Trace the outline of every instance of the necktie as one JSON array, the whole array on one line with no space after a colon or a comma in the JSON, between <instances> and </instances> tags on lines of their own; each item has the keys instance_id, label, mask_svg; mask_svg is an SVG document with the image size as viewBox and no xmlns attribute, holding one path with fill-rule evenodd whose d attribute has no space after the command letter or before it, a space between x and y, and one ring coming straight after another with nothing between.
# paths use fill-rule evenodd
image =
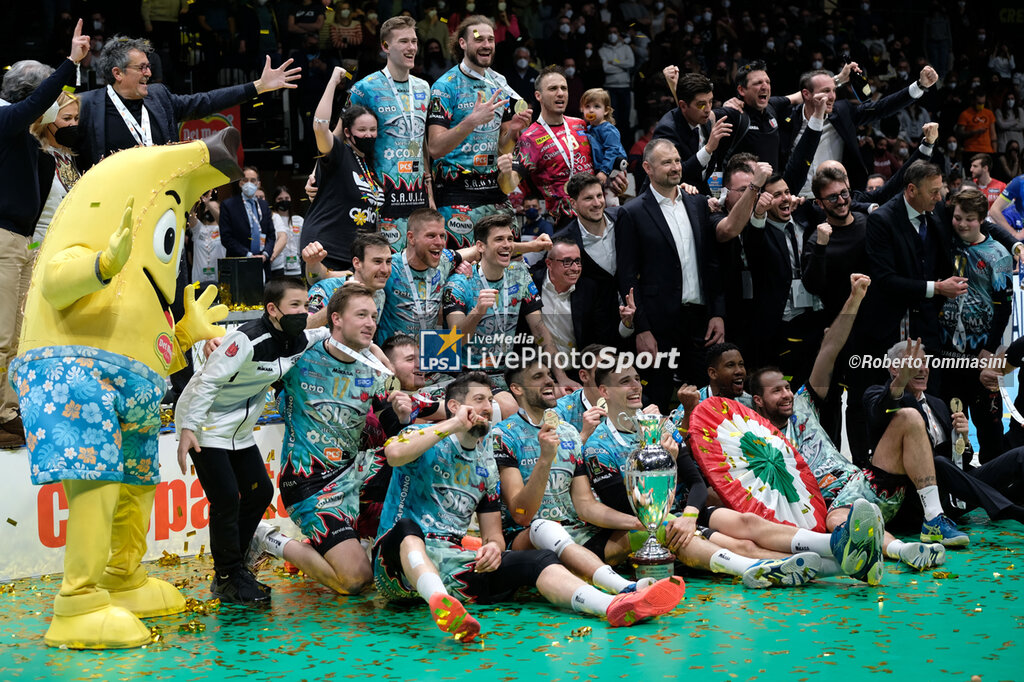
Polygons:
<instances>
[{"instance_id":1,"label":"necktie","mask_svg":"<svg viewBox=\"0 0 1024 682\"><path fill-rule=\"evenodd\" d=\"M786 225L785 229L792 252L790 260L793 273L792 277L799 280L801 276L800 267L800 259L801 255L797 239L795 233L795 224L791 221Z\"/></svg>"},{"instance_id":2,"label":"necktie","mask_svg":"<svg viewBox=\"0 0 1024 682\"><path fill-rule=\"evenodd\" d=\"M259 221L257 217L257 206L253 200L249 199L244 199L246 210L250 225L251 243L249 252L256 256L262 252L261 235L261 231Z\"/></svg>"},{"instance_id":3,"label":"necktie","mask_svg":"<svg viewBox=\"0 0 1024 682\"><path fill-rule=\"evenodd\" d=\"M921 238L923 242L927 242L928 235L927 218L926 214L921 214L918 219L919 223L918 231Z\"/></svg>"}]
</instances>

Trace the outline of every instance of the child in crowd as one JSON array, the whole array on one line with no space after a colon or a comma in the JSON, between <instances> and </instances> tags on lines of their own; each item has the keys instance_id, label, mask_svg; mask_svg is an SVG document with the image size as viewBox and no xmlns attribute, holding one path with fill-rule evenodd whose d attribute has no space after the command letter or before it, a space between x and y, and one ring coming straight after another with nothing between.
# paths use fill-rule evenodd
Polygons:
<instances>
[{"instance_id":1,"label":"child in crowd","mask_svg":"<svg viewBox=\"0 0 1024 682\"><path fill-rule=\"evenodd\" d=\"M607 186L607 180L615 170L625 170L626 152L622 144L620 134L615 124L614 114L609 93L600 87L585 91L581 99L581 108L588 125L587 132L591 147L596 176ZM606 206L619 206L618 196L606 190Z\"/></svg>"},{"instance_id":2,"label":"child in crowd","mask_svg":"<svg viewBox=\"0 0 1024 682\"><path fill-rule=\"evenodd\" d=\"M988 201L980 190L968 187L948 199L948 207L952 208L954 274L968 279L967 294L946 300L940 315L942 355L948 358L987 358L997 350L1011 313L1013 259L1003 246L981 232L981 224L988 212ZM948 368L943 370L942 391L946 400L958 398L976 426L982 464L1002 453L1002 403L999 391L984 387L979 380L980 368ZM965 466L969 461L969 452L962 455Z\"/></svg>"}]
</instances>

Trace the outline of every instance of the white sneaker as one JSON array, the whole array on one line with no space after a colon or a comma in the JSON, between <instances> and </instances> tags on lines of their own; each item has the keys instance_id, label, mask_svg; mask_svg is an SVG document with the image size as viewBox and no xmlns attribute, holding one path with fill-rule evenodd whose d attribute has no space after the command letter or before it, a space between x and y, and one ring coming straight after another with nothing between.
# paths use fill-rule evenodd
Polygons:
<instances>
[{"instance_id":1,"label":"white sneaker","mask_svg":"<svg viewBox=\"0 0 1024 682\"><path fill-rule=\"evenodd\" d=\"M274 533L279 532L280 528L269 523L265 520L261 520L251 540L245 556L245 565L254 576L275 556L269 548L270 543L269 536Z\"/></svg>"}]
</instances>

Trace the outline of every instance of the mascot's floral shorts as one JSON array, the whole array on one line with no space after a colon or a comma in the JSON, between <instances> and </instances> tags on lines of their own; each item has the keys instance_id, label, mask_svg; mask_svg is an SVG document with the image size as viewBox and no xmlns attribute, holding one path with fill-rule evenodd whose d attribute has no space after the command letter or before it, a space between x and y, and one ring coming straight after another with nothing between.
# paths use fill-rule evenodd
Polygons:
<instances>
[{"instance_id":1,"label":"mascot's floral shorts","mask_svg":"<svg viewBox=\"0 0 1024 682\"><path fill-rule=\"evenodd\" d=\"M18 393L27 443L31 458L31 475L34 485L64 480L105 480L137 485L152 485L159 481L158 438L160 427L160 402L166 391L166 379L144 364L126 357L87 346L54 346L34 349L16 357L10 367L11 384Z\"/></svg>"}]
</instances>

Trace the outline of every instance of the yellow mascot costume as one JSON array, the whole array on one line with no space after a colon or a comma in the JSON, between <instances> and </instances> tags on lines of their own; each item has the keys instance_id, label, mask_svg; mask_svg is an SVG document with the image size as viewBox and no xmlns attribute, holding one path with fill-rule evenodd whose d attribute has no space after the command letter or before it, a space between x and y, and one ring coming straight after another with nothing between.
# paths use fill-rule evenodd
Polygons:
<instances>
[{"instance_id":1,"label":"yellow mascot costume","mask_svg":"<svg viewBox=\"0 0 1024 682\"><path fill-rule=\"evenodd\" d=\"M184 353L197 341L224 334L214 323L227 315L225 306L209 307L217 292L212 285L196 300L193 286L184 291L185 315L176 325L171 314L187 212L205 191L242 177L235 159L241 135L231 127L204 141L125 150L105 159L82 177L59 207L39 254L28 295L18 356L10 367L12 384L19 393L34 484L62 481L69 503L63 580L45 641L49 646L77 649L129 648L148 644L151 634L139 619L184 611L184 598L170 583L148 577L142 565L158 473L159 404L166 390L167 375L185 365Z\"/></svg>"}]
</instances>

